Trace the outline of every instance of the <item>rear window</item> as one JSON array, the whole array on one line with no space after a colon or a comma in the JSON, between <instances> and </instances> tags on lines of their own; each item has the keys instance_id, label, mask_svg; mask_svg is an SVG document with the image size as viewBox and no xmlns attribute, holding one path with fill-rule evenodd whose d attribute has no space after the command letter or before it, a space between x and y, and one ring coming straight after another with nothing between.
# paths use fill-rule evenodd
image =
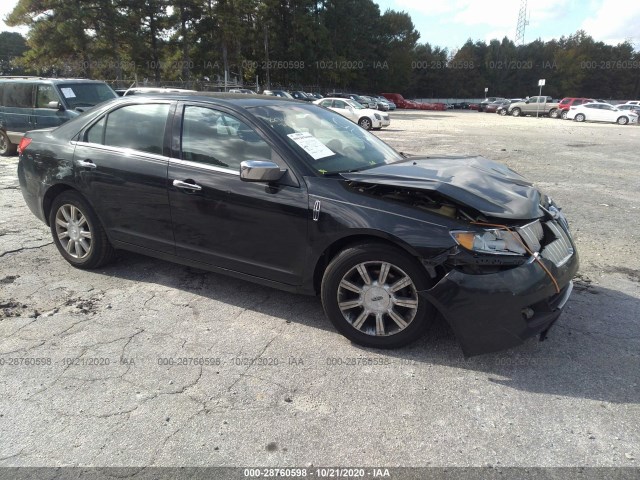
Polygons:
<instances>
[{"instance_id":1,"label":"rear window","mask_svg":"<svg viewBox=\"0 0 640 480\"><path fill-rule=\"evenodd\" d=\"M103 83L66 83L56 85L71 109L79 107L91 107L100 103L117 97L117 94L107 85Z\"/></svg>"},{"instance_id":2,"label":"rear window","mask_svg":"<svg viewBox=\"0 0 640 480\"><path fill-rule=\"evenodd\" d=\"M2 105L6 107L14 107L27 108L32 107L32 99L33 85L28 83L8 83L4 85L4 90L2 100Z\"/></svg>"},{"instance_id":3,"label":"rear window","mask_svg":"<svg viewBox=\"0 0 640 480\"><path fill-rule=\"evenodd\" d=\"M87 142L132 149L159 155L163 154L164 133L170 104L143 104L141 105L127 105L111 112L106 117L106 122L104 117L90 128L87 132L85 138Z\"/></svg>"},{"instance_id":4,"label":"rear window","mask_svg":"<svg viewBox=\"0 0 640 480\"><path fill-rule=\"evenodd\" d=\"M169 104L147 104L126 106L114 111L108 115L105 133L105 145L124 147L159 155L163 154L163 143L165 126L170 106Z\"/></svg>"}]
</instances>

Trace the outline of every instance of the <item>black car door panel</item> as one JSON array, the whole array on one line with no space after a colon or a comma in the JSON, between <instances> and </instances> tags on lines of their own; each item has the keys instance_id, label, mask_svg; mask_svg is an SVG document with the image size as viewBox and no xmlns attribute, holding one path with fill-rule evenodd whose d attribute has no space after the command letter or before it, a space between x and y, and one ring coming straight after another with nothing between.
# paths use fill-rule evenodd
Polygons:
<instances>
[{"instance_id":1,"label":"black car door panel","mask_svg":"<svg viewBox=\"0 0 640 480\"><path fill-rule=\"evenodd\" d=\"M243 273L293 285L300 283L308 251L307 240L308 202L306 189L297 186L244 182L239 177L239 165L242 160L272 160L277 157L270 144L245 122L225 113L210 109L192 110L187 106L184 113L185 125L182 137L182 159L171 159L169 166L169 195L177 255Z\"/></svg>"},{"instance_id":2,"label":"black car door panel","mask_svg":"<svg viewBox=\"0 0 640 480\"><path fill-rule=\"evenodd\" d=\"M74 167L83 192L101 215L101 219L111 239L170 254L176 253L167 190L167 173L169 158L163 155L168 140L165 130L171 104L166 103L157 104L128 105L113 111L93 124L83 135L83 140L77 144L74 156Z\"/></svg>"}]
</instances>

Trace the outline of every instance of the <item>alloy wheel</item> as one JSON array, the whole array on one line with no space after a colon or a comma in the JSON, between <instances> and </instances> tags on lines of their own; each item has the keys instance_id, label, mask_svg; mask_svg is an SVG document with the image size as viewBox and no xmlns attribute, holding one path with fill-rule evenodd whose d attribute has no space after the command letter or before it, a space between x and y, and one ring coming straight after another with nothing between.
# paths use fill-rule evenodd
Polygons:
<instances>
[{"instance_id":1,"label":"alloy wheel","mask_svg":"<svg viewBox=\"0 0 640 480\"><path fill-rule=\"evenodd\" d=\"M85 258L91 253L92 247L92 233L86 217L78 207L70 204L64 204L58 208L56 213L55 224L56 233L61 245L71 257L80 260Z\"/></svg>"},{"instance_id":2,"label":"alloy wheel","mask_svg":"<svg viewBox=\"0 0 640 480\"><path fill-rule=\"evenodd\" d=\"M370 130L372 126L372 122L368 119L366 118L364 118L360 120L359 125L363 128L367 130Z\"/></svg>"},{"instance_id":3,"label":"alloy wheel","mask_svg":"<svg viewBox=\"0 0 640 480\"><path fill-rule=\"evenodd\" d=\"M337 293L338 306L344 317L351 326L357 330L368 335L377 336L391 336L405 330L414 319L417 313L419 301L416 288L412 279L400 268L388 262L378 261L370 261L357 264L344 275L339 285Z\"/></svg>"}]
</instances>

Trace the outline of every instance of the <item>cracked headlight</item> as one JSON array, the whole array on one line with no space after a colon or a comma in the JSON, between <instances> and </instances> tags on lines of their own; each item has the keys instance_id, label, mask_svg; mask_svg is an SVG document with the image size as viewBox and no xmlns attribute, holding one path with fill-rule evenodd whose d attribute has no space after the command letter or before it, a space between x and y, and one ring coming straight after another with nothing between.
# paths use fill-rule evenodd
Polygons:
<instances>
[{"instance_id":1,"label":"cracked headlight","mask_svg":"<svg viewBox=\"0 0 640 480\"><path fill-rule=\"evenodd\" d=\"M452 231L451 234L455 241L461 246L469 250L480 253L511 255L524 255L527 251L517 233L498 229L490 229L479 232L475 231Z\"/></svg>"}]
</instances>

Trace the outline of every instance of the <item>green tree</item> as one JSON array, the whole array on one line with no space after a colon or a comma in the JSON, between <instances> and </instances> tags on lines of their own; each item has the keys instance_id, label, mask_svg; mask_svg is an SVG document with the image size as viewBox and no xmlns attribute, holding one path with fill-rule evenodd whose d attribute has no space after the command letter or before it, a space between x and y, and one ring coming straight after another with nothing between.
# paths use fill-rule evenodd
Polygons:
<instances>
[{"instance_id":1,"label":"green tree","mask_svg":"<svg viewBox=\"0 0 640 480\"><path fill-rule=\"evenodd\" d=\"M15 60L19 59L28 49L25 38L20 33L12 32L0 32L0 75L17 75L24 74L24 68L16 65Z\"/></svg>"}]
</instances>

